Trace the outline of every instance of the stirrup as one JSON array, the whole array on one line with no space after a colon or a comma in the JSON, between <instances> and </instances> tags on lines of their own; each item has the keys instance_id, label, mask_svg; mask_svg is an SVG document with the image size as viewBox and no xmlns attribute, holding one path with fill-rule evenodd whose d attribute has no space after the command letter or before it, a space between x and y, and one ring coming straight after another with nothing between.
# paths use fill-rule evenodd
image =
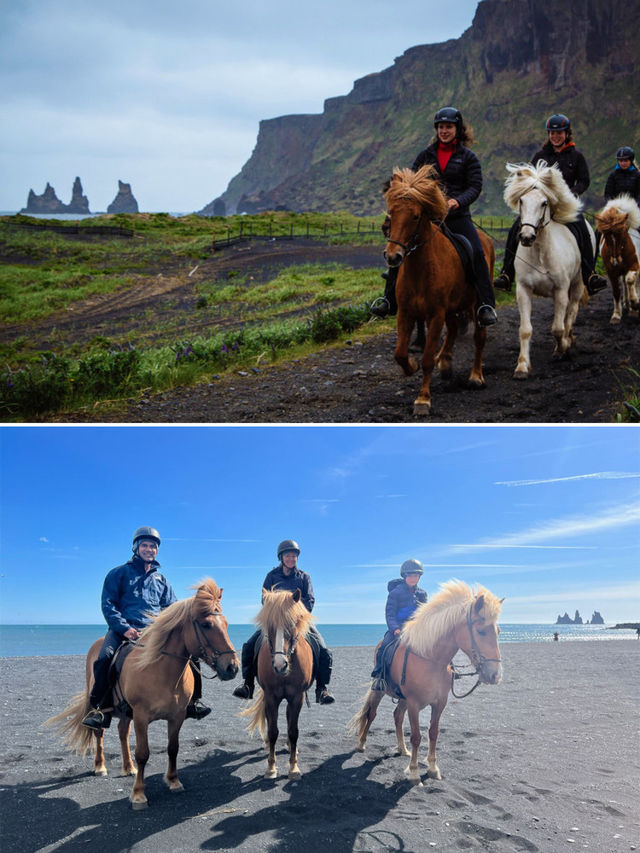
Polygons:
<instances>
[{"instance_id":1,"label":"stirrup","mask_svg":"<svg viewBox=\"0 0 640 853\"><path fill-rule=\"evenodd\" d=\"M496 277L493 282L493 287L507 292L511 292L512 288L512 283L510 279L506 273L502 273Z\"/></svg>"},{"instance_id":2,"label":"stirrup","mask_svg":"<svg viewBox=\"0 0 640 853\"><path fill-rule=\"evenodd\" d=\"M493 325L499 320L497 314L492 306L488 304L483 304L477 308L477 324L481 327L485 327Z\"/></svg>"},{"instance_id":3,"label":"stirrup","mask_svg":"<svg viewBox=\"0 0 640 853\"><path fill-rule=\"evenodd\" d=\"M187 706L185 718L190 718L198 720L202 719L211 713L211 708L204 705L200 700L196 700Z\"/></svg>"},{"instance_id":4,"label":"stirrup","mask_svg":"<svg viewBox=\"0 0 640 853\"><path fill-rule=\"evenodd\" d=\"M391 306L389 300L384 296L375 299L370 306L370 313L381 318L385 318L391 314Z\"/></svg>"},{"instance_id":5,"label":"stirrup","mask_svg":"<svg viewBox=\"0 0 640 853\"><path fill-rule=\"evenodd\" d=\"M100 709L91 709L82 721L83 726L96 730L107 728L110 726L112 716L111 712L106 712Z\"/></svg>"},{"instance_id":6,"label":"stirrup","mask_svg":"<svg viewBox=\"0 0 640 853\"><path fill-rule=\"evenodd\" d=\"M235 688L232 695L238 698L247 699L253 699L254 687L246 682L242 684Z\"/></svg>"},{"instance_id":7,"label":"stirrup","mask_svg":"<svg viewBox=\"0 0 640 853\"><path fill-rule=\"evenodd\" d=\"M595 273L589 277L587 284L587 290L590 295L594 295L607 287L608 281L607 279Z\"/></svg>"},{"instance_id":8,"label":"stirrup","mask_svg":"<svg viewBox=\"0 0 640 853\"><path fill-rule=\"evenodd\" d=\"M327 704L331 704L335 702L335 698L328 692L326 686L316 687L316 703L323 705Z\"/></svg>"}]
</instances>

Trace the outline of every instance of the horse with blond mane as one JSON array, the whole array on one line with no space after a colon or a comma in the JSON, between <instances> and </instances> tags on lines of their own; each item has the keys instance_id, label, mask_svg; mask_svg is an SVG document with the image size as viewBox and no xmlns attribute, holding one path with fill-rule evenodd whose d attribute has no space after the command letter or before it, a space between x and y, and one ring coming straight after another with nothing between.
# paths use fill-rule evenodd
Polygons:
<instances>
[{"instance_id":1,"label":"horse with blond mane","mask_svg":"<svg viewBox=\"0 0 640 853\"><path fill-rule=\"evenodd\" d=\"M287 702L287 724L289 759L289 779L298 779L302 775L298 765L298 721L304 698L313 680L313 652L306 637L314 618L301 601L301 591L269 591L262 589L263 605L255 620L262 632L257 659L257 680L261 688L253 704L240 713L249 719L247 728L252 735L257 728L269 752L265 778L272 779L276 777L276 744L278 736L278 710L283 700Z\"/></svg>"},{"instance_id":2,"label":"horse with blond mane","mask_svg":"<svg viewBox=\"0 0 640 853\"><path fill-rule=\"evenodd\" d=\"M479 683L498 684L503 676L498 641L499 630L497 623L502 601L481 585L474 590L461 581L452 580L441 585L440 590L428 603L421 604L403 628L390 667L386 690L369 690L362 708L350 721L349 729L358 736L357 750L364 752L368 733L384 694L399 699L394 715L398 754L411 757L405 772L414 784L422 784L418 770L418 751L421 741L419 713L425 706L431 705L427 777L441 779L436 757L436 746L439 730L439 721L447 702L454 675L451 660L460 648L474 664ZM403 722L406 711L409 715L411 754L407 749L403 729Z\"/></svg>"},{"instance_id":3,"label":"horse with blond mane","mask_svg":"<svg viewBox=\"0 0 640 853\"><path fill-rule=\"evenodd\" d=\"M554 356L564 356L575 341L573 329L580 302L588 299L582 276L580 251L576 239L566 225L577 220L583 204L569 189L557 165L550 167L542 160L535 164L507 164L508 177L505 183L504 198L508 206L520 216L519 244L515 260L517 302L520 314L520 350L514 374L515 379L527 379L531 373L530 346L532 331L531 316L533 295L551 297L554 302L552 334L556 342ZM586 223L593 250L595 255L595 239L590 224Z\"/></svg>"},{"instance_id":4,"label":"horse with blond mane","mask_svg":"<svg viewBox=\"0 0 640 853\"><path fill-rule=\"evenodd\" d=\"M597 227L601 237L601 255L613 292L614 308L610 321L611 325L621 323L623 309L631 310L637 313L640 306L638 288L640 249L640 208L631 196L624 194L609 201L596 216Z\"/></svg>"},{"instance_id":5,"label":"horse with blond mane","mask_svg":"<svg viewBox=\"0 0 640 853\"><path fill-rule=\"evenodd\" d=\"M179 747L179 735L194 688L194 680L190 660L203 660L222 681L236 677L239 663L227 632L228 623L221 609L222 591L211 578L199 583L195 596L172 604L154 617L125 658L114 692L117 699L114 715L119 717L118 731L121 745L123 775L136 775L130 798L133 809L148 807L144 783L144 770L149 757L148 726L154 720L165 719L168 723L168 768L164 779L172 793L184 791L177 773L177 758ZM95 750L94 775L106 775L103 741L104 729L89 729L81 724L90 707L89 699L93 678L93 664L102 645L102 638L91 645L86 661L86 689L73 698L61 713L48 720L47 724L55 726L71 748L82 755ZM135 756L137 772L128 745L132 714L136 740Z\"/></svg>"},{"instance_id":6,"label":"horse with blond mane","mask_svg":"<svg viewBox=\"0 0 640 853\"><path fill-rule=\"evenodd\" d=\"M471 314L474 319L474 359L468 382L470 387L480 388L485 386L482 368L482 355L486 339L486 329L476 323L477 298L475 288L468 281L462 261L451 239L445 235L442 224L448 212L447 201L435 178L436 172L432 166L423 166L416 173L409 169L395 169L385 194L388 217L385 226L387 241L384 256L389 267L399 267L396 296L398 306L397 323L397 342L394 357L406 376L414 375L419 363L408 353L411 333L417 322L427 321L427 338L421 361L423 375L421 387L414 403L414 415L428 414L431 407L430 383L435 365L445 379L451 375L452 354L462 316ZM491 278L495 257L493 245L487 236L480 232L480 237ZM441 332L447 326L444 341L440 347Z\"/></svg>"}]
</instances>

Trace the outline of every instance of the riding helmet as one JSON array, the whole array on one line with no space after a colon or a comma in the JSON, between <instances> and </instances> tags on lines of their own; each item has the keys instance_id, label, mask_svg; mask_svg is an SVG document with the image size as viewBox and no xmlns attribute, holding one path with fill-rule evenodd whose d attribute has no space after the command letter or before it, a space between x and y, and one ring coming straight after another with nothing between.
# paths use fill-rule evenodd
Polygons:
<instances>
[{"instance_id":1,"label":"riding helmet","mask_svg":"<svg viewBox=\"0 0 640 853\"><path fill-rule=\"evenodd\" d=\"M277 553L278 560L281 560L282 554L287 551L293 551L299 556L300 552L300 548L297 542L290 539L286 539L281 542L278 546Z\"/></svg>"},{"instance_id":2,"label":"riding helmet","mask_svg":"<svg viewBox=\"0 0 640 853\"><path fill-rule=\"evenodd\" d=\"M401 567L400 574L404 577L409 574L415 574L424 575L424 570L422 564L419 560L412 558L404 561Z\"/></svg>"},{"instance_id":3,"label":"riding helmet","mask_svg":"<svg viewBox=\"0 0 640 853\"><path fill-rule=\"evenodd\" d=\"M623 146L617 150L616 155L616 160L625 159L629 159L633 164L635 156L634 150L628 146Z\"/></svg>"},{"instance_id":4,"label":"riding helmet","mask_svg":"<svg viewBox=\"0 0 640 853\"><path fill-rule=\"evenodd\" d=\"M434 127L437 127L438 123L445 122L452 123L456 125L459 130L462 124L462 115L458 109L451 107L443 107L435 114L434 121Z\"/></svg>"},{"instance_id":5,"label":"riding helmet","mask_svg":"<svg viewBox=\"0 0 640 853\"><path fill-rule=\"evenodd\" d=\"M546 125L546 129L548 132L553 130L560 131L569 131L571 126L569 118L563 114L554 114L548 118Z\"/></svg>"},{"instance_id":6,"label":"riding helmet","mask_svg":"<svg viewBox=\"0 0 640 853\"><path fill-rule=\"evenodd\" d=\"M149 526L142 526L136 530L133 537L132 550L136 553L138 542L143 539L149 539L153 541L160 547L161 543L160 535L156 529Z\"/></svg>"}]
</instances>

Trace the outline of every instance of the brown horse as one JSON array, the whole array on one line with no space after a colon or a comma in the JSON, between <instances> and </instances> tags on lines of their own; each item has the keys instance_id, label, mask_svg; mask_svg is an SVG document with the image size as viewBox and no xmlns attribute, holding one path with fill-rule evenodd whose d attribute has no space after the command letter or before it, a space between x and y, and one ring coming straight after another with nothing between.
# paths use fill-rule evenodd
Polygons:
<instances>
[{"instance_id":1,"label":"brown horse","mask_svg":"<svg viewBox=\"0 0 640 853\"><path fill-rule=\"evenodd\" d=\"M132 762L129 746L130 717L117 709L114 713L120 717L118 727L122 751L123 775L137 775L130 798L134 810L148 806L144 785L144 770L149 757L148 728L150 722L161 719L168 720L168 767L164 780L173 793L184 790L178 778L176 763L179 746L179 734L194 687L194 678L189 660L202 660L223 680L234 679L238 670L238 660L227 633L228 623L221 610L222 591L212 579L206 579L199 584L194 597L174 603L153 618L152 622L142 633L137 645L125 659L115 693L117 700L123 699L132 710L136 741L135 757L138 771ZM94 771L95 775L106 775L103 744L104 730L92 730L82 725L82 720L89 710L89 699L93 678L93 665L102 644L101 638L90 647L86 662L86 689L71 700L66 709L46 723L56 725L70 747L82 755L95 749Z\"/></svg>"},{"instance_id":2,"label":"brown horse","mask_svg":"<svg viewBox=\"0 0 640 853\"><path fill-rule=\"evenodd\" d=\"M444 584L430 602L422 604L403 628L390 671L391 684L386 692L393 697L393 685L399 687L404 697L398 702L394 714L398 754L411 756L406 772L412 783L421 784L418 768L418 750L421 740L419 713L427 705L431 705L431 721L429 730L428 777L438 779L442 778L436 760L436 745L439 729L439 720L446 705L453 675L450 662L460 648L474 664L479 683L498 684L502 674L497 622L502 601L483 587L473 590L463 582L454 580ZM364 751L368 733L385 692L369 690L362 709L350 722L350 730L358 735L357 751ZM409 715L412 752L408 751L404 738L403 723L405 712Z\"/></svg>"},{"instance_id":3,"label":"brown horse","mask_svg":"<svg viewBox=\"0 0 640 853\"><path fill-rule=\"evenodd\" d=\"M640 209L635 201L628 195L623 195L609 201L596 216L597 227L602 237L601 256L613 291L614 309L609 323L616 324L621 323L623 308L637 312L640 306L638 287L640 248Z\"/></svg>"},{"instance_id":4,"label":"brown horse","mask_svg":"<svg viewBox=\"0 0 640 853\"><path fill-rule=\"evenodd\" d=\"M265 778L271 779L276 777L276 744L278 736L278 710L283 699L287 701L287 716L289 759L289 779L300 779L301 773L298 764L298 720L304 698L313 678L313 653L305 636L314 618L300 600L300 589L293 592L263 590L263 606L255 621L261 628L263 637L258 654L257 665L257 678L261 688L255 702L240 715L249 717L248 729L252 734L257 727L268 748L269 752Z\"/></svg>"},{"instance_id":5,"label":"brown horse","mask_svg":"<svg viewBox=\"0 0 640 853\"><path fill-rule=\"evenodd\" d=\"M451 241L446 237L438 223L445 219L448 209L446 199L434 178L435 170L430 166L423 166L415 173L409 169L395 169L385 195L388 218L386 225L388 242L384 254L389 267L400 267L396 287L397 313L397 341L394 358L408 377L418 370L418 362L408 354L411 333L416 321L427 321L427 340L422 357L423 382L414 404L414 414L428 414L431 406L430 382L435 365L446 379L451 373L452 354L459 327L459 315L472 313L474 320L474 361L468 381L471 387L485 387L482 369L482 354L486 339L486 329L475 324L477 303L475 289L467 281L461 260ZM495 259L493 244L485 234L479 233L491 278ZM444 341L436 355L444 325L447 330Z\"/></svg>"}]
</instances>

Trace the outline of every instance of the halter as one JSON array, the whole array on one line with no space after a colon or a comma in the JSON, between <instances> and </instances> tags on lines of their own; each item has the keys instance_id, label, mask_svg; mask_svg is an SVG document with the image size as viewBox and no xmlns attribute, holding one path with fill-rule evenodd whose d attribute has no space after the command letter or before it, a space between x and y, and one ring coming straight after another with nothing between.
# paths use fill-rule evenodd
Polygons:
<instances>
[{"instance_id":1,"label":"halter","mask_svg":"<svg viewBox=\"0 0 640 853\"><path fill-rule=\"evenodd\" d=\"M493 659L485 657L481 652L474 637L473 629L473 625L484 620L481 618L472 619L472 615L473 602L470 606L466 616L467 625L470 635L472 651L471 659L475 669L473 672L461 672L457 670L452 661L450 665L452 671L451 686L452 695L456 698L464 698L472 693L480 684L480 671L485 663L492 662L501 663L501 657ZM457 679L478 674L478 679L468 692L463 694L456 694L454 690L454 683Z\"/></svg>"}]
</instances>

